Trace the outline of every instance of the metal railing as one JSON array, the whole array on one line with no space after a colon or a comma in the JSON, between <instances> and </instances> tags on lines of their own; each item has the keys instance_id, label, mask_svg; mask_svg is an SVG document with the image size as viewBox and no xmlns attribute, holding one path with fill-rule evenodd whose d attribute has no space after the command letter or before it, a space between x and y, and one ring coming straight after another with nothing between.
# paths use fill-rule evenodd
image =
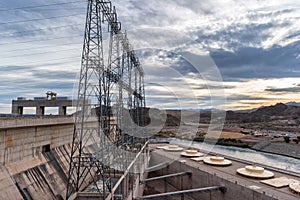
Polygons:
<instances>
[{"instance_id":1,"label":"metal railing","mask_svg":"<svg viewBox=\"0 0 300 200\"><path fill-rule=\"evenodd\" d=\"M112 200L116 198L116 197L120 198L120 194L116 193L119 192L120 186L122 189L123 182L126 181L130 180L132 178L129 176L133 175L134 176L133 181L130 181L130 183L126 184L128 188L123 188L123 191L121 196L124 198L128 196L131 191L133 194L133 191L135 187L139 187L139 185L134 182L139 183L140 179L141 179L140 174L144 173L148 163L149 153L147 148L148 142L145 143L145 144L137 154L133 160L123 174L114 185L114 186L111 191L107 196L105 199L108 200ZM139 181L134 181L139 177Z\"/></svg>"}]
</instances>

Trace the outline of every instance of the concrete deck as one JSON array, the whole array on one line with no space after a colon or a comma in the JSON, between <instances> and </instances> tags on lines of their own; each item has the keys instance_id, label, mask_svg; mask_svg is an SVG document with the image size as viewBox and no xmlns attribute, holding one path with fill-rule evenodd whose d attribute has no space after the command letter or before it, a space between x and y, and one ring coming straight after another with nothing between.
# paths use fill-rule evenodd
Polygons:
<instances>
[{"instance_id":1,"label":"concrete deck","mask_svg":"<svg viewBox=\"0 0 300 200\"><path fill-rule=\"evenodd\" d=\"M245 192L249 193L249 189L254 191L259 196L264 196L268 199L293 200L300 199L300 195L292 193L288 187L278 188L272 187L265 184L261 183L259 179L248 178L237 174L236 170L239 168L245 167L246 164L241 162L233 161L231 166L223 167L218 167L205 164L201 161L197 162L185 157L180 156L180 152L168 152L161 149L156 149L157 144L151 144L150 147L152 150L152 154L156 157L161 157L161 160L166 161L166 160L181 163L181 169L189 169L193 168L196 173L193 173L193 180L197 179L201 180L204 177L198 177L197 169L199 172L206 172L214 177L220 178L235 184L235 185L242 186L242 188L245 188ZM300 178L280 172L268 169L274 173L276 178L279 177L286 177L291 179L300 180ZM223 183L228 189L226 193L234 192L234 187L230 184ZM241 199L246 200L240 196L236 196L235 199ZM261 199L261 197L257 198L254 198L254 194L252 199ZM224 199L229 199L225 195ZM242 193L244 191L239 191L238 193ZM205 179L204 182L208 182ZM156 160L156 165L158 160ZM163 144L159 144L160 146Z\"/></svg>"}]
</instances>

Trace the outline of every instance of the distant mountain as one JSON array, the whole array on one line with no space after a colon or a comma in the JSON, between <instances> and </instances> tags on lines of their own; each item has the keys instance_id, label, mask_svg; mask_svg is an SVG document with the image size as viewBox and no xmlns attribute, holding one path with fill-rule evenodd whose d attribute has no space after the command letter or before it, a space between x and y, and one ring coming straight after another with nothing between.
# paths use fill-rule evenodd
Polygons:
<instances>
[{"instance_id":1,"label":"distant mountain","mask_svg":"<svg viewBox=\"0 0 300 200\"><path fill-rule=\"evenodd\" d=\"M250 113L258 110L258 109L266 107L267 106L261 106L261 107L249 109L241 110L236 110L233 112L242 113Z\"/></svg>"},{"instance_id":2,"label":"distant mountain","mask_svg":"<svg viewBox=\"0 0 300 200\"><path fill-rule=\"evenodd\" d=\"M283 123L283 126L293 123L300 124L300 106L295 106L295 104L291 105L287 105L283 103L277 103L276 105L266 106L262 106L258 108L249 110L241 111L226 111L226 121L229 123L246 123L267 122L271 122L279 125ZM157 112L154 117L151 121L161 121L165 120L165 126L179 126L182 118L186 122L198 123L200 120L200 123L210 123L211 118L212 110L201 111L191 110L158 110L157 108ZM164 115L160 114L164 112Z\"/></svg>"},{"instance_id":3,"label":"distant mountain","mask_svg":"<svg viewBox=\"0 0 300 200\"><path fill-rule=\"evenodd\" d=\"M270 106L261 106L257 108L248 109L244 110L238 110L234 112L245 113L249 113L254 112L262 108L265 108ZM300 102L298 102L292 101L294 102L291 102L283 103L288 106L300 106Z\"/></svg>"},{"instance_id":4,"label":"distant mountain","mask_svg":"<svg viewBox=\"0 0 300 200\"><path fill-rule=\"evenodd\" d=\"M276 105L261 107L257 109L247 113L245 112L231 111L227 111L226 120L231 121L246 123L253 122L266 122L275 120L280 119L296 119L300 117L300 106L287 105L282 103L277 103Z\"/></svg>"},{"instance_id":5,"label":"distant mountain","mask_svg":"<svg viewBox=\"0 0 300 200\"><path fill-rule=\"evenodd\" d=\"M300 102L296 102L295 101L291 102L285 103L286 105L293 106L300 106Z\"/></svg>"}]
</instances>

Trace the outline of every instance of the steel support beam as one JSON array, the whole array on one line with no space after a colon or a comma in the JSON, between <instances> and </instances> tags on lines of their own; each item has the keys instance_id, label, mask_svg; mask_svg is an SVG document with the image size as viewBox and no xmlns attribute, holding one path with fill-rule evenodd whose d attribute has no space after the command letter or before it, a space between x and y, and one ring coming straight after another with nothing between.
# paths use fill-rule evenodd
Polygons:
<instances>
[{"instance_id":1,"label":"steel support beam","mask_svg":"<svg viewBox=\"0 0 300 200\"><path fill-rule=\"evenodd\" d=\"M184 190L172 192L170 192L158 194L149 195L135 198L134 200L150 199L154 198L165 197L177 195L182 195L191 193L200 192L207 192L218 191L218 190L224 193L225 191L226 193L226 188L222 186L211 186L213 187L198 188L194 189Z\"/></svg>"},{"instance_id":2,"label":"steel support beam","mask_svg":"<svg viewBox=\"0 0 300 200\"><path fill-rule=\"evenodd\" d=\"M144 170L147 172L149 172L158 170L164 167L166 167L172 162L164 162L159 164L158 164L154 166L149 167Z\"/></svg>"},{"instance_id":3,"label":"steel support beam","mask_svg":"<svg viewBox=\"0 0 300 200\"><path fill-rule=\"evenodd\" d=\"M170 174L162 176L150 178L149 178L141 181L139 182L143 184L147 182L159 180L173 177L182 176L191 176L192 174L192 172L180 172L178 173Z\"/></svg>"}]
</instances>

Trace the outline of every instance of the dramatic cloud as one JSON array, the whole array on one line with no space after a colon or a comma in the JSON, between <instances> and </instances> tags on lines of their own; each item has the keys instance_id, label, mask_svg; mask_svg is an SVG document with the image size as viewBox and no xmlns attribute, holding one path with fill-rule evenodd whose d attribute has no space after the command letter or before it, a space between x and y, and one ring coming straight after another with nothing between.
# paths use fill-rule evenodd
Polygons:
<instances>
[{"instance_id":1,"label":"dramatic cloud","mask_svg":"<svg viewBox=\"0 0 300 200\"><path fill-rule=\"evenodd\" d=\"M116 0L112 2L116 7L123 29L127 29L128 36L139 54L146 73L147 105L155 107L161 107L176 108L180 107L193 108L200 105L204 108L218 106L229 109L248 108L292 100L299 101L299 92L298 88L300 72L300 5L299 1L258 0L236 1L230 0L224 1L218 0L214 1L206 0L201 1L189 0L153 0L149 1L133 0ZM86 1L71 1L61 0L53 2L42 0L16 1L0 1L0 51L1 55L0 74L1 82L0 89L0 112L10 112L10 105L11 99L21 96L31 97L44 95L47 90L53 90L64 96L73 96L73 87L79 72L84 29L86 6ZM220 91L224 87L228 103L217 101L221 105L212 104L211 99L222 99L225 95Z\"/></svg>"},{"instance_id":2,"label":"dramatic cloud","mask_svg":"<svg viewBox=\"0 0 300 200\"><path fill-rule=\"evenodd\" d=\"M265 91L277 93L296 93L294 92L300 93L300 87L290 87L288 88L270 88L265 90Z\"/></svg>"},{"instance_id":3,"label":"dramatic cloud","mask_svg":"<svg viewBox=\"0 0 300 200\"><path fill-rule=\"evenodd\" d=\"M237 49L235 52L230 52L221 50L212 52L211 55L213 59L216 63L220 70L225 80L239 79L244 78L274 78L295 77L299 77L300 75L299 67L300 61L294 56L299 52L300 48L300 41L299 41L283 47L277 46L267 49L250 47Z\"/></svg>"}]
</instances>

